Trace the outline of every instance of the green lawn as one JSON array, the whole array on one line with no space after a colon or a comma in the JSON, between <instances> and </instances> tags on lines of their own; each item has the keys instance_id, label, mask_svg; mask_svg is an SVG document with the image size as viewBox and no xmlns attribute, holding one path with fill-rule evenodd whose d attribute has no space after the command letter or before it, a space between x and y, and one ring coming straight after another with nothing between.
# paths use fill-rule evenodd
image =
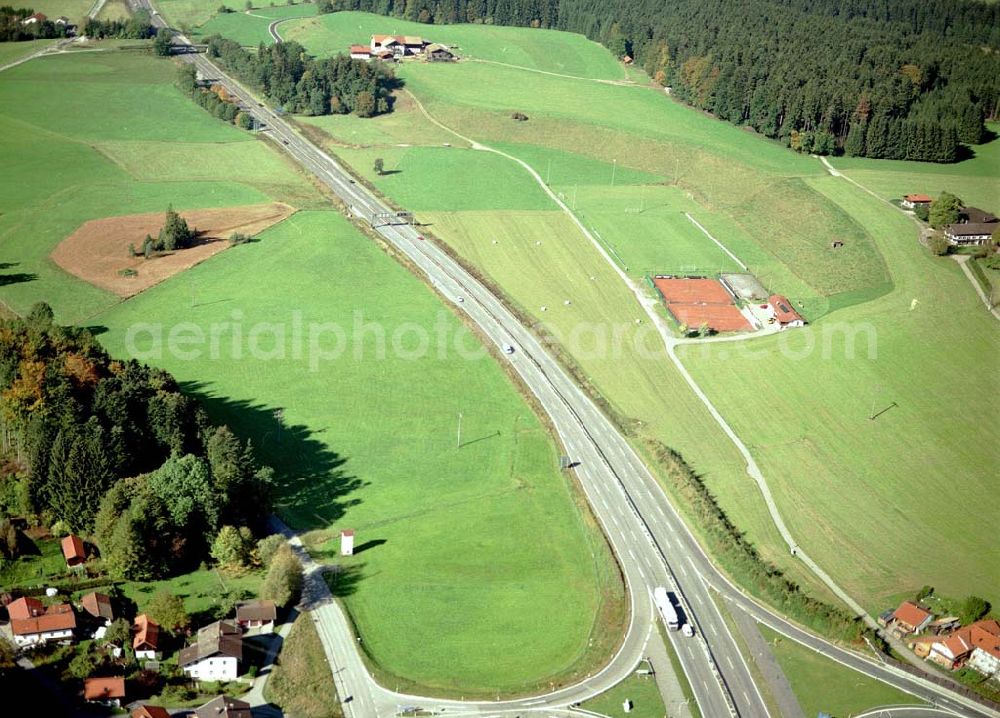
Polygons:
<instances>
[{"instance_id":1,"label":"green lawn","mask_svg":"<svg viewBox=\"0 0 1000 718\"><path fill-rule=\"evenodd\" d=\"M419 35L431 41L457 47L458 53L462 58L504 63L532 69L591 78L618 80L624 79L624 70L604 48L581 35L541 29L527 31L523 28L505 27L480 24L458 25L429 25L360 12L338 12L282 26L281 33L285 39L299 41L315 54L326 56L346 51L350 44L368 44L372 34Z\"/></svg>"},{"instance_id":2,"label":"green lawn","mask_svg":"<svg viewBox=\"0 0 1000 718\"><path fill-rule=\"evenodd\" d=\"M171 63L138 54L108 52L41 58L6 71L0 84L0 153L4 158L4 181L0 183L0 262L6 265L0 299L20 312L42 297L53 306L60 321L80 322L117 302L117 297L67 275L47 258L54 247L87 219L163 210L171 203L176 209L231 206L279 199L298 207L320 206L325 200L287 161L247 134L212 118L173 87L174 67Z\"/></svg>"},{"instance_id":3,"label":"green lawn","mask_svg":"<svg viewBox=\"0 0 1000 718\"><path fill-rule=\"evenodd\" d=\"M2 66L38 51L57 42L51 39L49 40L37 40L18 42L4 42L0 43L0 66Z\"/></svg>"},{"instance_id":4,"label":"green lawn","mask_svg":"<svg viewBox=\"0 0 1000 718\"><path fill-rule=\"evenodd\" d=\"M164 580L143 582L127 582L120 585L124 595L136 602L139 613L143 612L150 601L157 592L164 590L183 599L187 612L191 615L210 611L218 605L219 597L230 591L245 592L257 598L264 577L262 571L248 571L237 575L215 569L200 569L190 573Z\"/></svg>"},{"instance_id":5,"label":"green lawn","mask_svg":"<svg viewBox=\"0 0 1000 718\"><path fill-rule=\"evenodd\" d=\"M62 552L59 539L44 539L33 542L38 552L37 554L23 556L14 561L6 560L0 562L0 586L7 588L22 586L35 586L43 584L45 580L54 577L61 577L69 574Z\"/></svg>"},{"instance_id":6,"label":"green lawn","mask_svg":"<svg viewBox=\"0 0 1000 718\"><path fill-rule=\"evenodd\" d=\"M94 0L30 0L30 1L15 5L15 7L28 7L37 12L43 13L53 20L60 16L66 16L75 24L81 24L85 21L87 13L94 4Z\"/></svg>"},{"instance_id":7,"label":"green lawn","mask_svg":"<svg viewBox=\"0 0 1000 718\"><path fill-rule=\"evenodd\" d=\"M128 354L128 329L144 322L170 327L181 317L208 331L239 316L247 338L262 330L261 351L274 348L273 325L288 333L285 358L252 358L249 347L222 340L216 359L209 354L190 360L167 354L154 358L206 401L212 415L249 438L279 474L279 512L296 528L318 530L308 540L318 554L339 560L325 541L328 529L356 528L362 550L344 564L341 594L369 653L381 671L416 689L487 694L492 690L519 691L587 672L620 636L623 594L599 531L574 508L574 498L557 467L558 450L492 358L463 359L453 347L454 337L473 349L477 342L421 283L333 212L302 212L263 234L259 243L237 247L99 316L109 332L101 336L113 354ZM307 346L297 358L291 343L296 320L308 342L310 323L335 322L347 331L346 355L311 363ZM410 357L422 328L447 337L447 347ZM386 357L380 358L376 333L385 331ZM462 414L462 448L455 448L458 413ZM371 324L364 335L354 332L355 321ZM322 335L322 348L331 349L335 334ZM285 413L282 426L274 418L278 407Z\"/></svg>"},{"instance_id":8,"label":"green lawn","mask_svg":"<svg viewBox=\"0 0 1000 718\"><path fill-rule=\"evenodd\" d=\"M664 718L667 712L653 676L630 676L610 690L582 704L583 709L614 718ZM628 699L632 704L629 712L625 712L623 704Z\"/></svg>"},{"instance_id":9,"label":"green lawn","mask_svg":"<svg viewBox=\"0 0 1000 718\"><path fill-rule=\"evenodd\" d=\"M771 650L788 680L805 715L814 716L824 711L835 718L845 718L880 706L897 705L925 705L917 698L828 659L797 643L780 635L764 626L758 626L761 633L771 645Z\"/></svg>"}]
</instances>

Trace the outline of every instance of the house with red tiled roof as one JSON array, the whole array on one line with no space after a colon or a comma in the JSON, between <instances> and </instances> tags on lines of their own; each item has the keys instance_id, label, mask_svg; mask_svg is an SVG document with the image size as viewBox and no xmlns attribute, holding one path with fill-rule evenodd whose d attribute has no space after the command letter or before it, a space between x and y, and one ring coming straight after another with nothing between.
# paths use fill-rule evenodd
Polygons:
<instances>
[{"instance_id":1,"label":"house with red tiled roof","mask_svg":"<svg viewBox=\"0 0 1000 718\"><path fill-rule=\"evenodd\" d=\"M45 608L41 601L33 597L23 597L13 601L7 605L8 615L11 620L22 620L45 614Z\"/></svg>"},{"instance_id":2,"label":"house with red tiled roof","mask_svg":"<svg viewBox=\"0 0 1000 718\"><path fill-rule=\"evenodd\" d=\"M144 704L133 708L130 718L170 718L170 714L165 707Z\"/></svg>"},{"instance_id":3,"label":"house with red tiled roof","mask_svg":"<svg viewBox=\"0 0 1000 718\"><path fill-rule=\"evenodd\" d=\"M910 209L914 209L918 206L929 206L932 201L931 197L925 194L908 194L903 197L901 204L903 208Z\"/></svg>"},{"instance_id":4,"label":"house with red tiled roof","mask_svg":"<svg viewBox=\"0 0 1000 718\"><path fill-rule=\"evenodd\" d=\"M71 606L67 603L50 606L44 613L28 618L11 620L10 625L16 646L23 647L39 645L52 642L64 642L73 640L76 623L76 618Z\"/></svg>"},{"instance_id":5,"label":"house with red tiled roof","mask_svg":"<svg viewBox=\"0 0 1000 718\"><path fill-rule=\"evenodd\" d=\"M154 660L159 657L159 636L160 628L158 624L152 620L145 614L140 614L136 618L132 629L134 633L133 640L133 649L137 659Z\"/></svg>"},{"instance_id":6,"label":"house with red tiled roof","mask_svg":"<svg viewBox=\"0 0 1000 718\"><path fill-rule=\"evenodd\" d=\"M381 35L375 34L371 36L370 49L373 54L375 54L382 50L389 50L395 55L415 55L422 54L429 43L428 41L418 36L392 35Z\"/></svg>"},{"instance_id":7,"label":"house with red tiled roof","mask_svg":"<svg viewBox=\"0 0 1000 718\"><path fill-rule=\"evenodd\" d=\"M61 546L64 557L68 567L74 567L83 564L86 560L86 555L83 542L81 538L75 535L68 535L62 539Z\"/></svg>"},{"instance_id":8,"label":"house with red tiled roof","mask_svg":"<svg viewBox=\"0 0 1000 718\"><path fill-rule=\"evenodd\" d=\"M946 636L939 637L931 644L928 659L946 668L951 669L959 668L969 660L977 648L981 648L989 656L991 649L1000 652L1000 623L992 619L979 621L959 629Z\"/></svg>"},{"instance_id":9,"label":"house with red tiled roof","mask_svg":"<svg viewBox=\"0 0 1000 718\"><path fill-rule=\"evenodd\" d=\"M371 59L373 53L372 49L365 45L361 44L351 44L349 52L351 58L367 60Z\"/></svg>"},{"instance_id":10,"label":"house with red tiled roof","mask_svg":"<svg viewBox=\"0 0 1000 718\"><path fill-rule=\"evenodd\" d=\"M993 620L979 622L971 633L971 640L975 647L968 659L966 665L987 676L1000 677L1000 626Z\"/></svg>"},{"instance_id":11,"label":"house with red tiled roof","mask_svg":"<svg viewBox=\"0 0 1000 718\"><path fill-rule=\"evenodd\" d=\"M120 706L125 697L125 677L119 676L117 677L106 677L88 678L84 680L84 699L88 702L100 703L109 706Z\"/></svg>"},{"instance_id":12,"label":"house with red tiled roof","mask_svg":"<svg viewBox=\"0 0 1000 718\"><path fill-rule=\"evenodd\" d=\"M928 626L933 619L933 614L920 605L910 601L904 601L893 614L892 626L894 631L902 635L918 633Z\"/></svg>"},{"instance_id":13,"label":"house with red tiled roof","mask_svg":"<svg viewBox=\"0 0 1000 718\"><path fill-rule=\"evenodd\" d=\"M35 24L39 24L47 20L47 16L40 12L36 12L24 18L20 23L24 26Z\"/></svg>"},{"instance_id":14,"label":"house with red tiled roof","mask_svg":"<svg viewBox=\"0 0 1000 718\"><path fill-rule=\"evenodd\" d=\"M777 323L780 329L785 329L791 327L799 327L804 326L805 322L804 318L792 307L792 303L784 296L775 294L770 296L767 305L771 315L771 321Z\"/></svg>"}]
</instances>

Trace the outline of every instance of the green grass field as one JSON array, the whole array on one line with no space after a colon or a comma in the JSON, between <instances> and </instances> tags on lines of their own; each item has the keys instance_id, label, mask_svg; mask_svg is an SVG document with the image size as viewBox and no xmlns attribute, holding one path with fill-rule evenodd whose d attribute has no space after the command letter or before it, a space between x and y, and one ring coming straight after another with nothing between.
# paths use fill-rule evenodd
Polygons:
<instances>
[{"instance_id":1,"label":"green grass field","mask_svg":"<svg viewBox=\"0 0 1000 718\"><path fill-rule=\"evenodd\" d=\"M231 206L278 199L298 207L317 207L325 200L288 162L251 136L210 117L173 87L174 65L138 54L108 52L39 58L5 72L0 87L0 152L5 158L5 179L0 185L0 262L6 264L0 298L15 310L24 311L41 297L51 303L60 322L83 322L118 301L117 297L67 275L47 258L52 249L84 221L103 217L164 210L171 203L176 209Z\"/></svg>"},{"instance_id":2,"label":"green grass field","mask_svg":"<svg viewBox=\"0 0 1000 718\"><path fill-rule=\"evenodd\" d=\"M55 43L55 40L31 40L33 41L13 42L6 42L0 43L0 66L2 66L38 51Z\"/></svg>"},{"instance_id":3,"label":"green grass field","mask_svg":"<svg viewBox=\"0 0 1000 718\"><path fill-rule=\"evenodd\" d=\"M653 677L631 675L612 689L582 704L581 708L612 718L664 718L667 712L655 681ZM623 704L628 699L631 703L630 711L626 713Z\"/></svg>"},{"instance_id":4,"label":"green grass field","mask_svg":"<svg viewBox=\"0 0 1000 718\"><path fill-rule=\"evenodd\" d=\"M762 635L771 645L771 650L788 680L805 716L816 716L822 711L836 718L845 718L880 706L903 705L925 705L917 698L832 661L778 634L763 626L759 626Z\"/></svg>"},{"instance_id":5,"label":"green grass field","mask_svg":"<svg viewBox=\"0 0 1000 718\"><path fill-rule=\"evenodd\" d=\"M428 25L361 12L338 12L295 23L287 23L280 31L284 39L299 41L317 55L330 55L345 51L352 44L368 44L372 34L419 35L431 41L457 47L460 56L467 59L498 62L541 71L577 75L582 77L615 80L624 79L624 70L601 46L580 35L541 29L527 31L523 28L504 27L481 24L471 25Z\"/></svg>"},{"instance_id":6,"label":"green grass field","mask_svg":"<svg viewBox=\"0 0 1000 718\"><path fill-rule=\"evenodd\" d=\"M1000 136L987 143L972 148L975 157L950 165L899 161L873 160L862 158L838 158L831 160L832 164L849 176L887 199L899 199L905 194L922 193L937 197L943 190L960 196L966 203L1000 214ZM995 137L1000 130L1000 123L988 124Z\"/></svg>"},{"instance_id":7,"label":"green grass field","mask_svg":"<svg viewBox=\"0 0 1000 718\"><path fill-rule=\"evenodd\" d=\"M67 16L74 24L82 24L86 18L86 14L94 4L94 0L31 0L14 7L28 7L37 12L41 12L53 20L60 16Z\"/></svg>"},{"instance_id":8,"label":"green grass field","mask_svg":"<svg viewBox=\"0 0 1000 718\"><path fill-rule=\"evenodd\" d=\"M295 527L318 530L309 540L319 555L334 554L324 542L328 529L356 528L361 551L344 563L341 593L368 651L381 670L428 690L480 692L521 690L591 669L596 652L607 650L619 636L623 595L598 530L584 521L557 466L557 453L548 435L490 357L464 361L453 349L455 337L472 348L477 342L420 282L332 212L301 213L263 234L260 243L237 247L101 315L100 322L110 329L102 338L114 354L128 353L127 328L141 322L173 324L182 305L184 318L207 330L239 313L247 333L275 322L291 335L296 311L303 322L335 322L349 333L348 355L310 367L306 349L297 361L289 343L284 359L237 358L227 339L218 357L184 361L172 355L155 360L204 398L213 416L253 440L265 460L275 465L280 475L280 513ZM444 357L434 345L427 356L407 358L422 327L448 336ZM354 344L354 321L372 323L367 344ZM379 327L386 332L387 358L377 359ZM456 448L457 418L462 413L462 448ZM284 409L283 426L275 424L274 409Z\"/></svg>"},{"instance_id":9,"label":"green grass field","mask_svg":"<svg viewBox=\"0 0 1000 718\"><path fill-rule=\"evenodd\" d=\"M998 568L988 544L977 530L955 531L946 515L927 509L942 494L965 505L988 505L988 470L1000 457L988 437L989 421L948 421L959 405L977 417L989 417L997 379L984 367L997 350L996 332L955 265L933 261L915 243L915 227L900 214L826 173L817 161L682 106L652 89L583 82L486 64L408 65L399 69L408 87L434 116L463 134L527 160L637 276L649 270L721 264L719 250L680 214L687 210L752 268L767 286L801 304L818 331L839 321L874 323L881 348L877 361L786 360L780 347L805 333L751 342L763 358L750 362L744 353L684 351L685 361L761 462L793 530L812 555L872 611L894 593L932 582L957 595L973 591L996 597ZM594 389L634 426L641 438L660 441L678 450L704 478L728 514L768 557L789 571L792 578L826 594L790 560L739 457L650 336L650 352L635 348L648 326L636 302L590 243L550 203L548 211L514 200L514 189L436 181L432 199L424 197L426 173L403 172L375 183L402 205L415 210L431 231L502 287L515 303L557 337ZM368 178L373 156L397 157L390 146L336 150ZM448 154L447 175L472 177L481 152ZM867 417L876 387L894 408L873 425ZM371 144L421 143L400 124ZM970 175L990 178L991 145L978 149ZM316 53L324 48L317 29L301 38ZM505 181L535 186L529 175L505 174ZM615 354L609 340L616 326L622 340ZM527 113L528 122L511 121L512 109ZM346 139L330 121L335 144ZM919 555L905 548L921 544Z\"/></svg>"},{"instance_id":10,"label":"green grass field","mask_svg":"<svg viewBox=\"0 0 1000 718\"><path fill-rule=\"evenodd\" d=\"M316 4L301 4L291 6L285 5L273 7L256 8L249 13L244 12L241 5L240 12L217 14L207 21L195 28L193 35L203 37L218 34L241 43L255 48L261 43L268 45L274 43L268 28L272 20L309 17L316 14ZM283 28L288 25L279 26L279 32L283 32Z\"/></svg>"}]
</instances>

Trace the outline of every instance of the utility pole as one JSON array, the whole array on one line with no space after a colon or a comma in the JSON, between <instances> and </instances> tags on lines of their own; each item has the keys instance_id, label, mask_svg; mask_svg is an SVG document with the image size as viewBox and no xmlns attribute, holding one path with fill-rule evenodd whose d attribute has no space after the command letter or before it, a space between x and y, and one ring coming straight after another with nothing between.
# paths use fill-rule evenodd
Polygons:
<instances>
[{"instance_id":1,"label":"utility pole","mask_svg":"<svg viewBox=\"0 0 1000 718\"><path fill-rule=\"evenodd\" d=\"M461 440L462 422L463 414L459 411L458 416L457 442L456 448L461 448Z\"/></svg>"},{"instance_id":2,"label":"utility pole","mask_svg":"<svg viewBox=\"0 0 1000 718\"><path fill-rule=\"evenodd\" d=\"M617 163L617 159L613 159L613 168L611 186L614 187L615 183L615 179Z\"/></svg>"}]
</instances>

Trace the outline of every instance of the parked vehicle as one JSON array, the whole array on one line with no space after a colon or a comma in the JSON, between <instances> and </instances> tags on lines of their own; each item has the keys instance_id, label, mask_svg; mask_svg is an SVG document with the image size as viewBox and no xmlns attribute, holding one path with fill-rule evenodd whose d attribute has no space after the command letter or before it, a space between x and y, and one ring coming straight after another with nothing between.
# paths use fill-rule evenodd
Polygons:
<instances>
[{"instance_id":1,"label":"parked vehicle","mask_svg":"<svg viewBox=\"0 0 1000 718\"><path fill-rule=\"evenodd\" d=\"M689 623L685 623L682 628L682 632L684 636L689 637L694 637L694 631L693 626Z\"/></svg>"}]
</instances>

